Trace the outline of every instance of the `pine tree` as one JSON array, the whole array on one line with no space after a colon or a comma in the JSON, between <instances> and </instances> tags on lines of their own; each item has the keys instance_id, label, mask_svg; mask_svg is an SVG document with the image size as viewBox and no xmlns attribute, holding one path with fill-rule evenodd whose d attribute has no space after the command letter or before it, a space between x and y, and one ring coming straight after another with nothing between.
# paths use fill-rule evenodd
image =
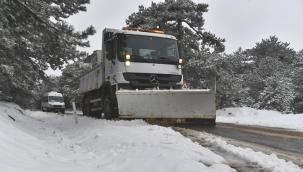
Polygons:
<instances>
[{"instance_id":1,"label":"pine tree","mask_svg":"<svg viewBox=\"0 0 303 172\"><path fill-rule=\"evenodd\" d=\"M62 68L64 63L70 60L80 59L87 54L76 50L76 46L88 47L89 43L86 39L95 33L95 29L91 26L84 31L80 32L75 30L73 26L69 25L64 19L81 11L87 11L84 5L89 3L89 0L42 0L38 1L32 0L14 0L6 1L0 0L0 50L0 81L1 85L0 89L2 96L0 96L1 100L5 100L19 102L24 98L28 98L31 94L29 89L38 80L45 79L44 72L49 66L53 69Z\"/></svg>"},{"instance_id":2,"label":"pine tree","mask_svg":"<svg viewBox=\"0 0 303 172\"><path fill-rule=\"evenodd\" d=\"M294 97L292 104L293 112L296 113L303 113L303 84L302 86L303 80L303 48L302 50L296 53L296 57L292 66L294 72L293 73L292 78L294 86L294 92L295 90Z\"/></svg>"},{"instance_id":3,"label":"pine tree","mask_svg":"<svg viewBox=\"0 0 303 172\"><path fill-rule=\"evenodd\" d=\"M263 40L259 43L258 44L257 42L255 47L251 49L247 49L246 52L248 55L254 57L254 59L257 63L263 58L265 58L269 56L273 58L275 58L285 63L289 63L288 64L292 63L292 62L295 57L296 53L293 49L288 47L290 44L286 42L282 42L278 40L278 37L274 36L270 36L269 39L261 39Z\"/></svg>"},{"instance_id":4,"label":"pine tree","mask_svg":"<svg viewBox=\"0 0 303 172\"><path fill-rule=\"evenodd\" d=\"M249 88L249 94L254 101L253 107L261 109L265 109L276 110L286 113L290 113L292 111L291 104L293 100L294 94L294 87L292 79L292 75L293 71L292 64L295 58L295 51L288 47L290 43L280 42L276 36L272 36L268 39L262 39L261 43L256 43L256 46L254 48L246 50L245 52L253 61L252 75L250 75L247 85Z\"/></svg>"},{"instance_id":5,"label":"pine tree","mask_svg":"<svg viewBox=\"0 0 303 172\"><path fill-rule=\"evenodd\" d=\"M276 110L284 113L288 113L292 112L291 104L294 96L294 88L291 76L291 73L289 68L276 58L267 57L261 60L259 66L256 70L263 80L264 88L260 89L256 104L254 106L260 109L265 109Z\"/></svg>"}]
</instances>

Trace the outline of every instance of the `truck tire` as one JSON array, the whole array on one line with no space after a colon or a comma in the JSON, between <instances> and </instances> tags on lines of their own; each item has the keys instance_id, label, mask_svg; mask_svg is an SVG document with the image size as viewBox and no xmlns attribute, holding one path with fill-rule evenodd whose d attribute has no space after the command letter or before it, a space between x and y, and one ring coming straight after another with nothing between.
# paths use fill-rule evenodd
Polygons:
<instances>
[{"instance_id":1,"label":"truck tire","mask_svg":"<svg viewBox=\"0 0 303 172\"><path fill-rule=\"evenodd\" d=\"M109 96L106 96L104 100L104 104L103 108L104 106L103 112L104 110L104 115L105 119L106 119L108 120L113 118L113 110L112 106L110 102Z\"/></svg>"},{"instance_id":2,"label":"truck tire","mask_svg":"<svg viewBox=\"0 0 303 172\"><path fill-rule=\"evenodd\" d=\"M84 104L84 108L83 115L86 116L90 116L91 114L90 102L89 98L86 98Z\"/></svg>"},{"instance_id":3,"label":"truck tire","mask_svg":"<svg viewBox=\"0 0 303 172\"><path fill-rule=\"evenodd\" d=\"M65 109L61 110L61 113L64 114L65 114Z\"/></svg>"}]
</instances>

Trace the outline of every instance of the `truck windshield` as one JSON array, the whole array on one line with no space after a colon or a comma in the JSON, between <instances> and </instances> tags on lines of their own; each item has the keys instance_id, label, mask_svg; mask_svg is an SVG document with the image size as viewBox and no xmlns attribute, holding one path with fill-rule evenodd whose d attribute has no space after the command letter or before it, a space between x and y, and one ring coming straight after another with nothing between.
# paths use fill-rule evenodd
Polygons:
<instances>
[{"instance_id":1,"label":"truck windshield","mask_svg":"<svg viewBox=\"0 0 303 172\"><path fill-rule=\"evenodd\" d=\"M49 96L49 102L61 102L62 104L63 100L63 97L51 96Z\"/></svg>"},{"instance_id":2,"label":"truck windshield","mask_svg":"<svg viewBox=\"0 0 303 172\"><path fill-rule=\"evenodd\" d=\"M153 63L170 64L177 64L179 58L177 45L177 41L173 39L162 38L158 37L141 36L133 35L120 35L118 40L118 47L119 61L125 61L125 55L129 54L130 56L130 61L135 62Z\"/></svg>"}]
</instances>

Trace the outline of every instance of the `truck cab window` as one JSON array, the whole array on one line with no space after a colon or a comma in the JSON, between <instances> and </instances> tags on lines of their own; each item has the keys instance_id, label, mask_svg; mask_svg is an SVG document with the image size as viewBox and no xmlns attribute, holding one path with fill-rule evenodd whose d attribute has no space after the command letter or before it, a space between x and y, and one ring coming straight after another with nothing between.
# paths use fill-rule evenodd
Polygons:
<instances>
[{"instance_id":1,"label":"truck cab window","mask_svg":"<svg viewBox=\"0 0 303 172\"><path fill-rule=\"evenodd\" d=\"M106 59L107 59L113 62L114 65L115 63L114 59L115 60L117 56L117 42L115 41L118 41L114 38L111 40L106 42Z\"/></svg>"},{"instance_id":2,"label":"truck cab window","mask_svg":"<svg viewBox=\"0 0 303 172\"><path fill-rule=\"evenodd\" d=\"M118 48L120 52L119 57L118 56L119 61L125 61L124 56L124 55L128 54L131 55L130 60L130 61L135 62L153 63L168 64L177 64L179 58L177 48L177 42L176 40L158 37L141 36L135 35L120 35L118 41Z\"/></svg>"}]
</instances>

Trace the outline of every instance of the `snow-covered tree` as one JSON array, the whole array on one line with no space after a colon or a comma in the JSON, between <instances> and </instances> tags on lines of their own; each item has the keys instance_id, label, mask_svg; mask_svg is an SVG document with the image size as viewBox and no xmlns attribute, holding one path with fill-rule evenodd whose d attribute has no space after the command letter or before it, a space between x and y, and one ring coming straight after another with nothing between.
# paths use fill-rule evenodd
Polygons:
<instances>
[{"instance_id":1,"label":"snow-covered tree","mask_svg":"<svg viewBox=\"0 0 303 172\"><path fill-rule=\"evenodd\" d=\"M0 0L0 62L0 82L1 100L9 100L17 102L17 99L24 99L19 97L24 95L24 98L28 98L31 91L29 90L37 80L44 80L44 72L49 66L53 69L60 68L69 60L81 59L87 53L76 50L76 46L88 47L89 43L86 39L95 33L95 29L91 26L84 31L75 31L74 27L68 24L65 20L68 17L81 11L86 11L85 4L89 4L89 0L38 0Z\"/></svg>"},{"instance_id":2,"label":"snow-covered tree","mask_svg":"<svg viewBox=\"0 0 303 172\"><path fill-rule=\"evenodd\" d=\"M223 44L225 40L217 37L213 34L209 32L205 32L203 27L204 23L203 13L208 11L208 4L197 4L190 0L165 0L165 2L156 3L152 2L151 6L146 8L143 5L139 6L139 11L130 15L126 21L126 24L130 27L140 28L147 29L163 30L168 34L174 35L178 39L179 43L179 52L183 49L184 53L183 58L186 59L190 59L189 52L195 50L193 51L197 51L201 48L200 44L205 47L209 47L213 48L217 52L224 52L225 48Z\"/></svg>"},{"instance_id":3,"label":"snow-covered tree","mask_svg":"<svg viewBox=\"0 0 303 172\"><path fill-rule=\"evenodd\" d=\"M250 96L254 101L253 107L263 109L268 109L277 110L286 113L292 112L291 104L293 100L294 96L294 87L292 79L292 75L293 71L292 64L296 54L294 50L288 47L290 44L283 42L277 40L279 39L275 36L272 36L268 39L262 39L261 43L256 43L256 46L254 48L246 50L246 54L255 62L252 69L252 73L249 77L247 85L249 88L249 92Z\"/></svg>"},{"instance_id":4,"label":"snow-covered tree","mask_svg":"<svg viewBox=\"0 0 303 172\"><path fill-rule=\"evenodd\" d=\"M295 90L294 96L295 96L292 103L293 111L295 113L303 113L303 74L303 48L301 51L297 52L296 57L292 65L293 70L293 74L292 78L294 86L294 90Z\"/></svg>"},{"instance_id":5,"label":"snow-covered tree","mask_svg":"<svg viewBox=\"0 0 303 172\"><path fill-rule=\"evenodd\" d=\"M250 58L245 55L243 50L240 48L231 54L227 55L222 55L222 59L218 66L219 66L220 72L223 76L219 81L217 85L217 102L219 108L230 107L239 107L250 106L253 102L253 101L249 94L249 87L247 87L247 83L248 79L251 74L251 69L253 64Z\"/></svg>"},{"instance_id":6,"label":"snow-covered tree","mask_svg":"<svg viewBox=\"0 0 303 172\"><path fill-rule=\"evenodd\" d=\"M286 113L290 113L292 111L291 106L292 101L294 97L294 88L291 76L291 71L288 67L288 65L284 65L282 62L275 58L270 57L266 57L260 61L259 66L255 71L255 75L260 75L262 79L262 84L263 88L259 90L258 89L259 93L254 107L261 109L266 109L275 110Z\"/></svg>"},{"instance_id":7,"label":"snow-covered tree","mask_svg":"<svg viewBox=\"0 0 303 172\"><path fill-rule=\"evenodd\" d=\"M278 37L274 36L270 36L269 39L261 39L263 40L259 43L258 44L257 42L255 47L251 49L247 49L246 52L250 56L254 57L254 59L257 63L263 58L270 57L275 58L281 61L289 64L292 63L292 62L295 57L296 53L292 48L288 48L290 44L286 42L282 42L278 40Z\"/></svg>"}]
</instances>

